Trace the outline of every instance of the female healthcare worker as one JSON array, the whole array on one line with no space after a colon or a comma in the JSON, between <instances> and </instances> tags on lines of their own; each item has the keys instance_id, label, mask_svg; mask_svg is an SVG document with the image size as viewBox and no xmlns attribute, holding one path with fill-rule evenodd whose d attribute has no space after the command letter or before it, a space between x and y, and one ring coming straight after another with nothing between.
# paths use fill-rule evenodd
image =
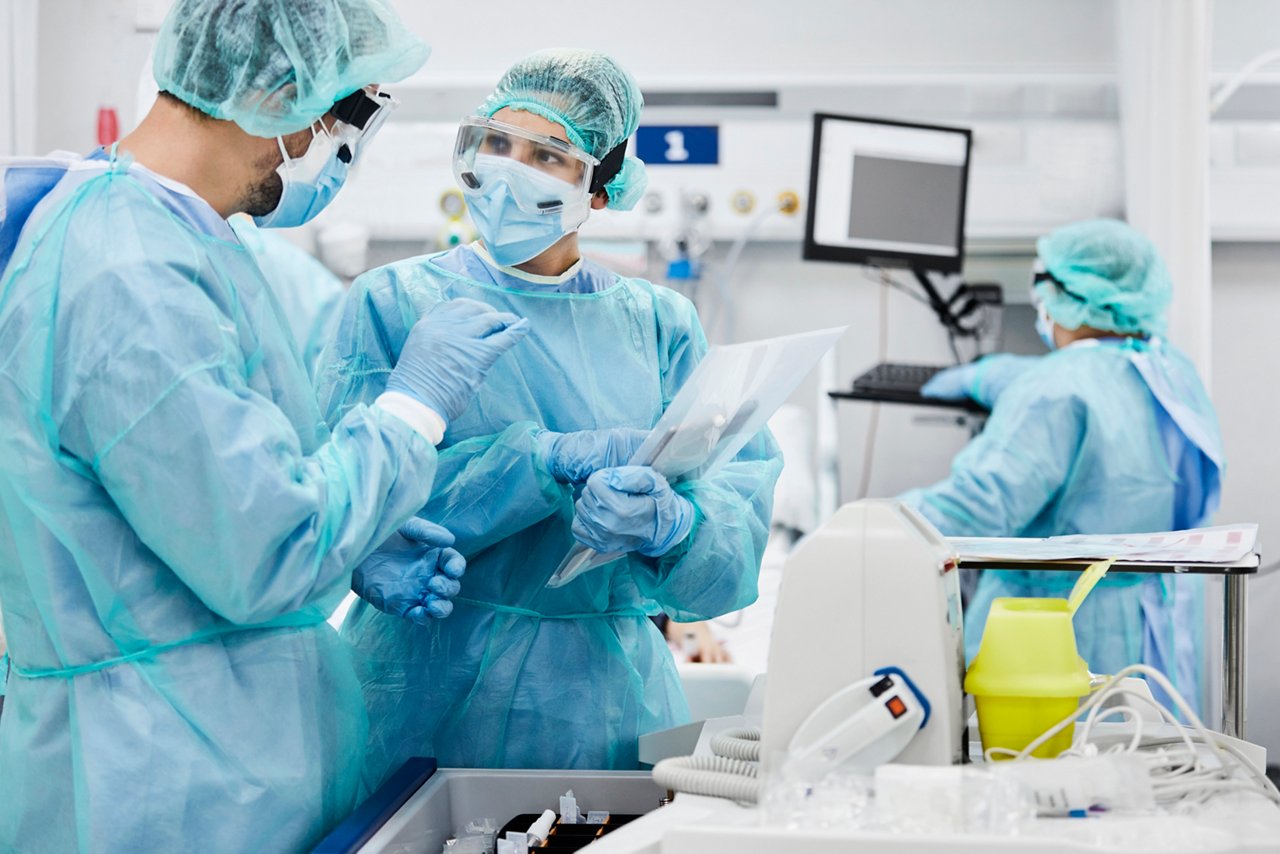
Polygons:
<instances>
[{"instance_id":1,"label":"female healthcare worker","mask_svg":"<svg viewBox=\"0 0 1280 854\"><path fill-rule=\"evenodd\" d=\"M162 93L141 125L115 148L84 158L7 163L0 178L0 469L0 595L13 664L0 729L0 851L297 851L309 848L359 798L366 724L360 691L346 648L324 620L358 573L375 578L384 568L380 543L412 555L397 568L418 581L418 608L441 615L459 567L447 534L412 516L429 496L443 421L461 410L491 363L519 338L521 321L477 303L444 304L413 329L386 398L326 428L302 361L259 268L225 220L239 210L285 227L309 220L337 192L388 102L368 85L406 77L424 63L428 50L380 0L178 0L159 32L154 69ZM407 520L414 547L394 532Z\"/></svg>"},{"instance_id":2,"label":"female healthcare worker","mask_svg":"<svg viewBox=\"0 0 1280 854\"><path fill-rule=\"evenodd\" d=\"M532 333L488 378L486 388L444 436L435 488L423 515L453 531L469 567L451 619L422 627L393 616L397 606L377 589L360 591L390 614L358 601L342 630L355 649L371 719L372 758L384 773L412 754L436 756L443 765L563 768L635 768L639 734L682 722L688 710L665 642L647 615L661 608L677 620L694 621L733 611L753 600L781 460L770 435L764 431L731 463L710 479L670 484L650 468L622 466L708 348L692 304L670 290L617 275L579 255L576 231L592 208L630 209L644 192L643 164L623 154L643 104L637 85L610 57L591 51L554 50L535 53L509 69L475 117L464 120L457 139L455 172L483 241L377 269L355 281L335 344L320 372L321 399L331 421L379 395L411 323L441 300L463 295L530 319ZM556 590L544 586L576 538L601 551L625 551L627 555Z\"/></svg>"},{"instance_id":3,"label":"female healthcare worker","mask_svg":"<svg viewBox=\"0 0 1280 854\"><path fill-rule=\"evenodd\" d=\"M1215 412L1190 360L1162 338L1172 289L1168 273L1151 241L1121 221L1097 220L1068 225L1037 241L1040 271L1032 285L1040 311L1037 327L1052 352L1043 357L994 356L942 373L921 391L927 395L954 399L968 395L993 408L984 430L955 458L950 478L933 486L903 496L946 535L1033 537L1074 534L1128 533L1190 528L1206 523L1218 505L1224 456ZM1146 662L1165 672L1191 704L1199 703L1203 650L1203 584L1199 577L1116 574L1106 577L1074 617L1078 649L1093 672L1110 674L1131 663ZM992 600L998 597L1065 597L1078 575L1068 572L986 571L966 614L966 655L973 659Z\"/></svg>"}]
</instances>

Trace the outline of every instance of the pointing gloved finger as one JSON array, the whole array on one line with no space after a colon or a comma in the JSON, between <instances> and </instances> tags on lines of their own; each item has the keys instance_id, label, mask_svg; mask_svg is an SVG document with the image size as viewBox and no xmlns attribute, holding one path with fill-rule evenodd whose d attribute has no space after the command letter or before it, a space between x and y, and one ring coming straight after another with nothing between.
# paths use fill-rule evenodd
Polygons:
<instances>
[{"instance_id":1,"label":"pointing gloved finger","mask_svg":"<svg viewBox=\"0 0 1280 854\"><path fill-rule=\"evenodd\" d=\"M469 317L459 322L454 328L457 333L467 338L479 340L484 340L516 324L518 320L514 315L490 310L484 314Z\"/></svg>"},{"instance_id":2,"label":"pointing gloved finger","mask_svg":"<svg viewBox=\"0 0 1280 854\"><path fill-rule=\"evenodd\" d=\"M530 322L525 318L517 318L513 315L503 315L504 318L515 318L511 321L504 320L504 327L488 335L484 340L488 343L499 344L503 342L509 342L505 346L512 346L527 335L532 329Z\"/></svg>"}]
</instances>

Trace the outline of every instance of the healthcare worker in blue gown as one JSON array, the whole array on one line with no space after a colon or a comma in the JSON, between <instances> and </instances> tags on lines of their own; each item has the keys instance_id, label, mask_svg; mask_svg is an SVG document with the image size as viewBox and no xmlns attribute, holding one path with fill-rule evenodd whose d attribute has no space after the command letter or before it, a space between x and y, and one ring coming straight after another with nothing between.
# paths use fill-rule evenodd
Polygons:
<instances>
[{"instance_id":1,"label":"healthcare worker in blue gown","mask_svg":"<svg viewBox=\"0 0 1280 854\"><path fill-rule=\"evenodd\" d=\"M993 410L984 430L955 458L949 479L903 496L946 535L1024 537L1178 530L1207 524L1219 503L1224 456L1216 414L1192 363L1163 337L1172 288L1169 275L1152 242L1125 223L1097 219L1066 226L1038 240L1038 262L1033 289L1039 312L1037 327L1052 352L1042 357L997 355L939 374L922 393L952 399L969 395ZM1160 668L1194 707L1200 700L1204 650L1203 582L1199 577L1116 574L1105 577L1073 619L1079 652L1093 672L1107 674L1139 661ZM985 571L965 618L966 655L973 659L991 603L997 597L1066 597L1078 574L1069 572Z\"/></svg>"},{"instance_id":2,"label":"healthcare worker in blue gown","mask_svg":"<svg viewBox=\"0 0 1280 854\"><path fill-rule=\"evenodd\" d=\"M225 220L240 210L268 225L297 225L318 213L341 186L388 101L368 85L403 78L422 66L428 51L381 0L178 0L158 36L154 67L161 94L141 126L112 149L84 158L7 163L0 177L0 506L0 592L12 666L0 729L0 852L135 851L292 852L308 848L359 801L367 722L348 650L324 619L352 582L385 573L390 555L404 587L417 586L412 619L445 616L463 564L447 532L412 516L427 500L438 463L434 443L463 408L488 367L523 334L523 322L474 302L443 303L412 328L386 394L325 427L305 367L258 267Z\"/></svg>"},{"instance_id":3,"label":"healthcare worker in blue gown","mask_svg":"<svg viewBox=\"0 0 1280 854\"><path fill-rule=\"evenodd\" d=\"M662 611L689 622L733 611L754 600L781 458L769 433L761 432L733 462L708 479L670 483L650 468L623 465L708 349L692 304L669 289L618 275L580 256L576 231L592 209L630 209L644 192L643 163L623 155L643 103L634 79L606 55L579 49L535 53L511 67L476 115L462 122L454 170L482 240L444 252L394 263L355 280L334 345L319 373L321 400L332 423L379 395L413 321L445 298L469 297L530 320L530 336L498 364L464 416L451 422L442 444L436 486L423 514L453 532L469 567L451 619L421 627L367 602L356 602L342 630L355 652L371 719L371 757L377 777L412 755L432 755L451 767L636 768L638 735L685 721L688 710L668 648L648 615ZM544 586L575 541L626 556L554 590ZM356 592L379 598L376 586Z\"/></svg>"}]
</instances>

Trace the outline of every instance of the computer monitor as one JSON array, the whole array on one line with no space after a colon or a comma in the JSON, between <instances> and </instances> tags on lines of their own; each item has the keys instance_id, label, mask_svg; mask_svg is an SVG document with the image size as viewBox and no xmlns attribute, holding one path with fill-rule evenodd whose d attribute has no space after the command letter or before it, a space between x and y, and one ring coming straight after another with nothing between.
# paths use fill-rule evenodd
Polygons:
<instances>
[{"instance_id":1,"label":"computer monitor","mask_svg":"<svg viewBox=\"0 0 1280 854\"><path fill-rule=\"evenodd\" d=\"M803 258L951 273L960 273L963 259L966 194L972 132L964 129L819 113L814 116L813 144Z\"/></svg>"}]
</instances>

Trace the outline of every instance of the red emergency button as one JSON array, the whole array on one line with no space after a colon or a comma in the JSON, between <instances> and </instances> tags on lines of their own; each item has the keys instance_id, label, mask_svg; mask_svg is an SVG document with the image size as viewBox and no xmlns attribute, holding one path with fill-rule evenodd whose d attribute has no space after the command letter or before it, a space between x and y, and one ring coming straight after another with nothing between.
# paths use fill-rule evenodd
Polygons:
<instances>
[{"instance_id":1,"label":"red emergency button","mask_svg":"<svg viewBox=\"0 0 1280 854\"><path fill-rule=\"evenodd\" d=\"M895 720L907 713L907 706L899 696L893 696L886 702L886 706Z\"/></svg>"}]
</instances>

